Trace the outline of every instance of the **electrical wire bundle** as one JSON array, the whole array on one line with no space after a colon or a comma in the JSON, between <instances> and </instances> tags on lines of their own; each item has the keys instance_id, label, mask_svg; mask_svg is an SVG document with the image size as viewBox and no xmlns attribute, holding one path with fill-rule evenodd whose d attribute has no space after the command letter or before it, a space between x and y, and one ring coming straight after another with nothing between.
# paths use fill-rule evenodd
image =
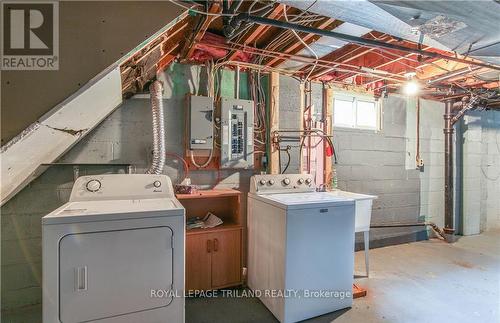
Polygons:
<instances>
[{"instance_id":1,"label":"electrical wire bundle","mask_svg":"<svg viewBox=\"0 0 500 323\"><path fill-rule=\"evenodd\" d=\"M267 128L266 115L266 105L265 94L264 90L262 86L262 77L260 71L249 71L249 85L251 98L254 103L254 141L256 149L255 149L254 153L265 153L266 147L266 132Z\"/></svg>"}]
</instances>

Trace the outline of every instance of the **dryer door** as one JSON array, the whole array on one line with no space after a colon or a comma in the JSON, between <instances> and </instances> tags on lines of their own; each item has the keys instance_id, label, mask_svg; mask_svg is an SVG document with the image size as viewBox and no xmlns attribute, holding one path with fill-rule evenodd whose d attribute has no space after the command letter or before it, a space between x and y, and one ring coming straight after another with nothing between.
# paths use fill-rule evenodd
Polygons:
<instances>
[{"instance_id":1,"label":"dryer door","mask_svg":"<svg viewBox=\"0 0 500 323\"><path fill-rule=\"evenodd\" d=\"M154 227L150 228L77 234L71 234L62 238L59 245L59 287L60 291L59 308L60 321L65 323L90 321L123 315L130 313L168 306L172 300L173 295L169 293L163 297L152 297L152 290L170 291L173 283L172 276L173 254L172 238L173 232L169 227Z\"/></svg>"}]
</instances>

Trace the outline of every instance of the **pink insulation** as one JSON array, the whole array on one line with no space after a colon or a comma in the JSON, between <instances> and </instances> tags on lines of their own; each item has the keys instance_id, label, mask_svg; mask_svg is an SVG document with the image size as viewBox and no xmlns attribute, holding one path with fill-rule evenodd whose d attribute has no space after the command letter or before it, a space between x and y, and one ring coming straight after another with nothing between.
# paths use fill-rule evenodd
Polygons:
<instances>
[{"instance_id":1,"label":"pink insulation","mask_svg":"<svg viewBox=\"0 0 500 323\"><path fill-rule=\"evenodd\" d=\"M222 49L218 47L211 46L210 44L222 46L227 46L225 42L225 38L208 32L206 32L201 41L195 45L195 49L192 55L189 59L190 61L204 62L211 59L216 60L226 56L228 53L228 49ZM233 60L237 61L248 62L252 60L253 56L250 51L244 51L238 50Z\"/></svg>"}]
</instances>

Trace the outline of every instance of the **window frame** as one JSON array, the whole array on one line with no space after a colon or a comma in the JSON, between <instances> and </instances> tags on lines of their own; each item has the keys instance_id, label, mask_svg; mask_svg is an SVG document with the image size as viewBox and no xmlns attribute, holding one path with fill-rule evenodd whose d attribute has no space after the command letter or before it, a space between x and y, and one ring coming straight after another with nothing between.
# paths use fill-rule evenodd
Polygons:
<instances>
[{"instance_id":1,"label":"window frame","mask_svg":"<svg viewBox=\"0 0 500 323\"><path fill-rule=\"evenodd\" d=\"M377 132L381 130L381 113L382 115L380 100L376 100L372 97L366 95L362 95L355 93L341 93L333 94L333 103L332 124L334 128L339 128L355 130L368 130ZM367 126L360 126L357 121L358 101L369 103L373 103L375 107L376 119L376 123L375 127ZM353 125L336 123L335 120L335 100L344 101L350 101L352 105L351 104L352 114L352 120L354 121Z\"/></svg>"}]
</instances>

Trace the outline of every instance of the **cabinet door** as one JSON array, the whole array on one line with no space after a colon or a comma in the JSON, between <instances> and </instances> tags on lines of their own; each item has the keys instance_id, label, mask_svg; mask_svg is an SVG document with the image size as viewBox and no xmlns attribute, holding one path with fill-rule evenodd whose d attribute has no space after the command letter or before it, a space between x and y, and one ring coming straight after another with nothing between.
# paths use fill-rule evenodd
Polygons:
<instances>
[{"instance_id":1,"label":"cabinet door","mask_svg":"<svg viewBox=\"0 0 500 323\"><path fill-rule=\"evenodd\" d=\"M213 242L212 265L212 288L218 288L234 284L235 286L241 282L241 229L217 232L212 235Z\"/></svg>"},{"instance_id":2,"label":"cabinet door","mask_svg":"<svg viewBox=\"0 0 500 323\"><path fill-rule=\"evenodd\" d=\"M213 251L213 242L209 234L196 234L192 235L187 235L186 240L186 290L207 290L211 289L211 255Z\"/></svg>"}]
</instances>

